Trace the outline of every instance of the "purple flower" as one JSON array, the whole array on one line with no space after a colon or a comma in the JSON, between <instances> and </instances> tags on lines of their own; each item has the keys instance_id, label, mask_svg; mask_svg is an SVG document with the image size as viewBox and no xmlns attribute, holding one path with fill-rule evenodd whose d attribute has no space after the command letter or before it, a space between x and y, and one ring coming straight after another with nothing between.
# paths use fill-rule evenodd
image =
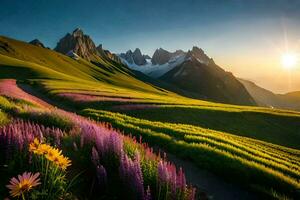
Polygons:
<instances>
[{"instance_id":1,"label":"purple flower","mask_svg":"<svg viewBox=\"0 0 300 200\"><path fill-rule=\"evenodd\" d=\"M99 165L96 170L97 172L97 178L100 186L105 186L107 182L107 173L105 168L101 165Z\"/></svg>"},{"instance_id":2,"label":"purple flower","mask_svg":"<svg viewBox=\"0 0 300 200\"><path fill-rule=\"evenodd\" d=\"M120 173L121 179L123 182L124 186L128 187L129 190L135 195L134 199L144 199L145 194L143 182L143 178L141 170L140 163L137 159L133 160L132 160L124 153L123 152L121 156L120 169Z\"/></svg>"},{"instance_id":3,"label":"purple flower","mask_svg":"<svg viewBox=\"0 0 300 200\"><path fill-rule=\"evenodd\" d=\"M100 161L98 152L94 146L92 149L92 154L91 159L94 165L97 166L99 165L99 161Z\"/></svg>"},{"instance_id":4,"label":"purple flower","mask_svg":"<svg viewBox=\"0 0 300 200\"><path fill-rule=\"evenodd\" d=\"M148 185L146 192L145 197L144 195L144 200L151 200L152 199L151 196L151 191L149 186Z\"/></svg>"},{"instance_id":5,"label":"purple flower","mask_svg":"<svg viewBox=\"0 0 300 200\"><path fill-rule=\"evenodd\" d=\"M34 138L38 138L41 140L45 137L49 137L56 138L57 145L58 144L60 144L60 138L61 138L63 134L61 130L59 129L55 129L45 128L44 126L36 124L31 122L20 120L14 120L13 122L7 125L0 128L0 136L1 146L5 148L6 154L6 159L12 159L12 152L17 151L23 151L28 148L28 144L32 142ZM43 135L40 133L44 133Z\"/></svg>"}]
</instances>

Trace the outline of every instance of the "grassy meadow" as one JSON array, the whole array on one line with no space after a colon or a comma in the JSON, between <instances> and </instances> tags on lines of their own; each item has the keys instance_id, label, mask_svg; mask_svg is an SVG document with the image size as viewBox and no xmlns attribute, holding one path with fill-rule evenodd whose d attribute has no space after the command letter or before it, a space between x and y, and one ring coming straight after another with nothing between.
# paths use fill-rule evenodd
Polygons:
<instances>
[{"instance_id":1,"label":"grassy meadow","mask_svg":"<svg viewBox=\"0 0 300 200\"><path fill-rule=\"evenodd\" d=\"M0 127L16 126L23 128L14 120L23 120L26 126L32 126L31 122L41 126L60 130L63 134L59 138L60 145L53 138L57 131L49 131L49 135L44 137L28 134L31 138L25 140L27 145L36 137L52 146L62 149L64 154L72 160L70 171L63 176L70 178L83 171L86 180L79 175L79 182L83 187L75 186L70 189L63 191L65 196L75 195L79 198L96 198L100 196L104 199L119 198L125 195L134 199L140 199L141 195L146 198L149 192L153 199L173 199L169 196L175 191L179 199L192 199L195 195L191 185L171 190L169 186L174 184L174 180L160 180L158 175L159 171L181 177L181 185L184 184L182 173L171 164L156 155L147 145L136 141L133 137L140 138L150 146L169 152L181 159L189 161L199 168L212 172L221 179L240 186L266 199L300 199L300 113L295 111L256 107L222 104L188 98L166 90L150 83L141 81L137 75L124 66L101 58L95 63L88 62L82 59L74 60L59 53L0 36L0 43L7 48L0 48L0 79L12 79L17 81L14 87L28 92L53 104L48 107L31 96L23 94L12 96L12 91L0 92ZM108 146L114 152L107 152L99 143L96 149L101 158L94 163L91 159L93 148L98 140L104 140L108 143L117 144L106 138L95 138L88 133L94 132L117 138L122 147ZM11 178L30 166L24 165L18 171L11 157L12 169L0 169L6 173L3 185ZM101 179L96 188L97 173L102 173L107 173L107 180ZM82 115L86 118L75 117L54 106ZM23 162L29 155L27 147L20 154ZM130 169L125 177L125 171L118 168L123 165ZM100 128L92 122L86 119L90 118L101 123ZM125 185L129 186L126 191L114 189ZM8 195L6 188L1 187L0 193ZM128 174L136 178L128 181Z\"/></svg>"},{"instance_id":2,"label":"grassy meadow","mask_svg":"<svg viewBox=\"0 0 300 200\"><path fill-rule=\"evenodd\" d=\"M299 150L284 147L249 138L203 128L191 125L170 123L145 120L111 112L88 109L83 111L84 115L91 117L100 121L108 121L115 127L135 135L141 135L148 143L162 147L176 155L191 161L201 168L206 168L227 179L232 181L232 176L239 184L244 184L254 189L275 191L288 196L296 195L299 188L300 169Z\"/></svg>"},{"instance_id":3,"label":"grassy meadow","mask_svg":"<svg viewBox=\"0 0 300 200\"><path fill-rule=\"evenodd\" d=\"M165 159L155 154L147 144L139 142L133 137L126 137L121 133L104 123L98 123L56 108L48 108L34 105L35 99L17 99L12 96L0 96L1 115L0 134L0 171L1 175L0 186L0 197L4 199L9 196L15 199L45 199L49 200L60 199L150 199L170 199L174 198L192 200L196 198L196 190L186 180L183 170L179 169ZM28 184L30 190L22 192L22 184ZM6 188L10 179L11 192ZM23 183L22 180L29 181Z\"/></svg>"}]
</instances>

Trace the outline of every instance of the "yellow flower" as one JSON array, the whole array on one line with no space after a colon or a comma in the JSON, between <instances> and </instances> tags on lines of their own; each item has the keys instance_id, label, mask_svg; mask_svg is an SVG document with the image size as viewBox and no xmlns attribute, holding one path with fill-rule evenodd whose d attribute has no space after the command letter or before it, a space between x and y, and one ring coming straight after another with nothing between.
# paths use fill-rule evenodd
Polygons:
<instances>
[{"instance_id":1,"label":"yellow flower","mask_svg":"<svg viewBox=\"0 0 300 200\"><path fill-rule=\"evenodd\" d=\"M52 147L46 144L40 144L38 149L36 150L36 154L40 155L44 154L45 156L51 148Z\"/></svg>"},{"instance_id":2,"label":"yellow flower","mask_svg":"<svg viewBox=\"0 0 300 200\"><path fill-rule=\"evenodd\" d=\"M64 170L69 166L71 165L71 161L66 157L65 158L62 154L62 151L56 148L49 146L51 145L39 143L39 142L36 138L33 143L31 143L29 147L29 151L34 153L38 155L44 155L46 159L52 162L62 169L63 170Z\"/></svg>"},{"instance_id":3,"label":"yellow flower","mask_svg":"<svg viewBox=\"0 0 300 200\"><path fill-rule=\"evenodd\" d=\"M62 170L66 170L67 167L71 165L71 161L66 157L62 156L61 155L56 163Z\"/></svg>"},{"instance_id":4,"label":"yellow flower","mask_svg":"<svg viewBox=\"0 0 300 200\"><path fill-rule=\"evenodd\" d=\"M39 148L40 144L39 140L38 140L36 137L32 143L30 143L29 147L29 151L35 153L36 153L37 149Z\"/></svg>"},{"instance_id":5,"label":"yellow flower","mask_svg":"<svg viewBox=\"0 0 300 200\"><path fill-rule=\"evenodd\" d=\"M48 146L50 145L40 143L38 139L36 137L32 143L30 143L29 147L29 151L34 153L35 154L41 155L43 154L47 154L47 153L51 147L52 146Z\"/></svg>"},{"instance_id":6,"label":"yellow flower","mask_svg":"<svg viewBox=\"0 0 300 200\"><path fill-rule=\"evenodd\" d=\"M61 156L61 151L60 151L57 149L51 147L51 149L50 147L48 151L46 155L45 153L45 157L49 160L53 162L57 157Z\"/></svg>"},{"instance_id":7,"label":"yellow flower","mask_svg":"<svg viewBox=\"0 0 300 200\"><path fill-rule=\"evenodd\" d=\"M41 174L37 173L33 174L29 172L25 172L21 175L18 175L18 178L13 177L9 182L10 184L6 186L6 187L11 190L9 191L11 196L14 197L20 196L32 189L34 187L38 185L40 185L40 180L39 175Z\"/></svg>"}]
</instances>

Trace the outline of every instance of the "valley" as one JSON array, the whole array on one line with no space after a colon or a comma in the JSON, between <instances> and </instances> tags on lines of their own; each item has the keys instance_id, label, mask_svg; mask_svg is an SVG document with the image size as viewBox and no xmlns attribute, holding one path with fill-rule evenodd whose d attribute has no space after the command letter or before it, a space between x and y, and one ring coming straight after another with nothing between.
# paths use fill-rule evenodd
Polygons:
<instances>
[{"instance_id":1,"label":"valley","mask_svg":"<svg viewBox=\"0 0 300 200\"><path fill-rule=\"evenodd\" d=\"M28 43L0 36L0 119L1 163L1 175L5 176L0 185L5 185L20 164L21 169L28 167L25 161L30 155L22 152L36 137L60 149L72 160L71 170L66 176L70 179L83 170L84 175L79 177L79 183L68 191L70 199L121 199L180 199L220 199L223 193L227 198L244 199L298 199L300 186L300 113L296 110L286 110L281 107L259 104L257 98L232 74L222 69L198 47L193 47L189 52L177 51L170 53L160 48L153 56L150 64L150 56L144 55L138 50L121 55L114 54L97 45L80 29L76 29L60 40L54 50L45 48L40 42ZM202 187L201 182L193 179L193 172L202 178L209 177L213 180L208 186ZM228 188L228 193L209 189L215 186ZM1 186L0 195L8 195L6 188ZM15 140L18 148L14 149L9 145ZM23 127L34 127L32 133ZM189 170L186 179L183 171ZM175 165L168 161L169 155ZM211 175L198 175L203 172ZM145 71L136 69L146 67ZM42 135L39 130L45 130ZM13 157L10 152L15 152Z\"/></svg>"}]
</instances>

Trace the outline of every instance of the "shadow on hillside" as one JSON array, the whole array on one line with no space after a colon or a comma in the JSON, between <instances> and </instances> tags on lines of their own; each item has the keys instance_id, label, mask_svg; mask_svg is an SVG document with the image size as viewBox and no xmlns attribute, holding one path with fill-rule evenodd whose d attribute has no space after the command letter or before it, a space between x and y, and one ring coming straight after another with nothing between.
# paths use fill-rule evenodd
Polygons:
<instances>
[{"instance_id":1,"label":"shadow on hillside","mask_svg":"<svg viewBox=\"0 0 300 200\"><path fill-rule=\"evenodd\" d=\"M300 117L292 116L285 116L268 113L263 113L250 111L234 112L227 111L196 108L178 108L174 107L172 108L164 108L145 110L139 110L123 112L125 114L135 117L154 121L187 124L198 126L209 129L230 133L241 136L244 136L272 143L288 147L300 149Z\"/></svg>"},{"instance_id":2,"label":"shadow on hillside","mask_svg":"<svg viewBox=\"0 0 300 200\"><path fill-rule=\"evenodd\" d=\"M38 78L38 74L36 73L32 70L28 68L24 67L19 67L3 65L0 65L1 72L0 75L0 79L16 79L23 80L33 78Z\"/></svg>"},{"instance_id":3,"label":"shadow on hillside","mask_svg":"<svg viewBox=\"0 0 300 200\"><path fill-rule=\"evenodd\" d=\"M143 110L119 111L120 112L130 116L153 121L187 124L198 126L204 128L220 131L256 139L292 148L300 149L300 117L284 115L278 115L270 113L265 113L250 111L241 111L241 112L218 110L203 108L191 108L169 107L162 108L159 108ZM108 108L116 104L120 104L120 102L99 102L84 104L68 104L71 103L63 99L59 100L44 94L43 89L36 86L32 90L32 86L18 83L18 86L30 94L38 97L55 106L68 110L73 110L87 108L96 108L101 109Z\"/></svg>"}]
</instances>

